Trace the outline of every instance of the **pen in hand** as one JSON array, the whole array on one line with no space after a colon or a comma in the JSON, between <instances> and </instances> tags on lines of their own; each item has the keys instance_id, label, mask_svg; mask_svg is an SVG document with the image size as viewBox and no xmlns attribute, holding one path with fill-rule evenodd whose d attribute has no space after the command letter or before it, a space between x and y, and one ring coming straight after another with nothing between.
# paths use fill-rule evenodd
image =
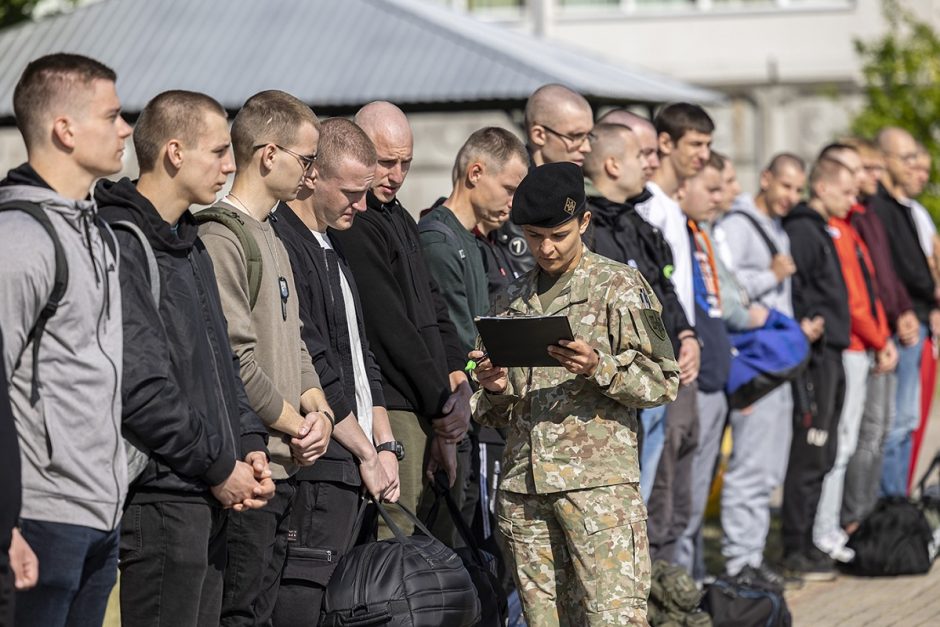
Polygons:
<instances>
[{"instance_id":1,"label":"pen in hand","mask_svg":"<svg viewBox=\"0 0 940 627\"><path fill-rule=\"evenodd\" d=\"M481 363L488 358L488 352L484 352L482 356L476 360L470 359L467 363L465 367L465 372L469 373L476 369L479 365Z\"/></svg>"}]
</instances>

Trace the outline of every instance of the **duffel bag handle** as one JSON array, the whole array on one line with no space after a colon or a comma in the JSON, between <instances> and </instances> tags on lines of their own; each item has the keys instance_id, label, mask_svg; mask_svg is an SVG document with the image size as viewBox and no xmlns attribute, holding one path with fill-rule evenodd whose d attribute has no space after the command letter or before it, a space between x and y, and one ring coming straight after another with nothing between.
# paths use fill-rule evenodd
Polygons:
<instances>
[{"instance_id":1,"label":"duffel bag handle","mask_svg":"<svg viewBox=\"0 0 940 627\"><path fill-rule=\"evenodd\" d=\"M935 455L929 466L920 479L917 485L919 493L919 497L923 498L924 491L928 480L933 471L938 467L940 467L940 450Z\"/></svg>"},{"instance_id":2,"label":"duffel bag handle","mask_svg":"<svg viewBox=\"0 0 940 627\"><path fill-rule=\"evenodd\" d=\"M370 497L371 502L374 503L378 511L397 540L403 543L407 542L407 538L388 513L382 503L378 500ZM414 513L404 506L399 502L395 503L412 523L425 535L434 539L433 535L417 517Z\"/></svg>"},{"instance_id":3,"label":"duffel bag handle","mask_svg":"<svg viewBox=\"0 0 940 627\"><path fill-rule=\"evenodd\" d=\"M443 471L439 471L431 485L436 497L425 524L431 526L436 519L439 509L440 500L444 500L448 511L455 526L462 539L470 549L476 561L478 566L485 568L486 566L478 543L474 537L472 532L460 512L450 493L446 475Z\"/></svg>"}]
</instances>

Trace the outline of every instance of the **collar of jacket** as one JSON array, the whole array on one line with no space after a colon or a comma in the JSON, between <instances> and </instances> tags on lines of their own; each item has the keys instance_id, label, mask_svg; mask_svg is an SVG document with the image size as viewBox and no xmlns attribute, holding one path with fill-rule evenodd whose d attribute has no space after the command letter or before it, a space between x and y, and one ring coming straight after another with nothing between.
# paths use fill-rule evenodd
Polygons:
<instances>
[{"instance_id":1,"label":"collar of jacket","mask_svg":"<svg viewBox=\"0 0 940 627\"><path fill-rule=\"evenodd\" d=\"M367 207L378 211L384 213L388 212L391 208L396 207L403 209L401 204L397 197L393 198L390 202L384 203L377 198L370 189L367 193Z\"/></svg>"},{"instance_id":2,"label":"collar of jacket","mask_svg":"<svg viewBox=\"0 0 940 627\"><path fill-rule=\"evenodd\" d=\"M538 266L512 288L512 298L508 309L515 315L530 315L534 313L545 315L556 315L572 305L586 302L590 295L590 277L599 257L584 247L581 259L575 269L573 275L567 285L559 294L546 311L542 309L537 289L540 270Z\"/></svg>"}]
</instances>

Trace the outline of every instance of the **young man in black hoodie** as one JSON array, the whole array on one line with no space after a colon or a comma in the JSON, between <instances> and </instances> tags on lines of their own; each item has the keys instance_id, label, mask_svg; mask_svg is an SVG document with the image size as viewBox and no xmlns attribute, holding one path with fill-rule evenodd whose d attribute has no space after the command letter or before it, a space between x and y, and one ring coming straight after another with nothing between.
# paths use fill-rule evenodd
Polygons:
<instances>
[{"instance_id":1,"label":"young man in black hoodie","mask_svg":"<svg viewBox=\"0 0 940 627\"><path fill-rule=\"evenodd\" d=\"M583 238L590 249L601 255L638 269L650 284L663 306L662 317L676 356L685 342L693 343L698 350L696 334L685 315L669 276L673 263L671 250L660 231L644 220L634 207L650 199L651 195L644 185L654 169L650 165L650 158L632 128L618 123L599 123L594 127L592 149L586 156L584 164L585 175L590 178L599 195L588 196L588 203L593 217ZM659 433L644 441L641 450L641 492L645 499L649 498L663 444L661 427ZM641 411L644 430L657 428L661 423L665 407Z\"/></svg>"},{"instance_id":2,"label":"young man in black hoodie","mask_svg":"<svg viewBox=\"0 0 940 627\"><path fill-rule=\"evenodd\" d=\"M309 625L319 615L325 587L351 539L362 486L374 497L396 502L399 494L398 455L401 451L391 429L382 390L382 377L367 343L358 289L341 250L335 246L332 233L350 228L356 215L365 210L365 198L374 177L376 161L374 146L361 129L344 118L333 118L322 123L314 176L307 179L296 200L278 205L276 229L290 256L304 329L302 335L337 421L326 453L312 466L300 470L297 475L297 491L290 526L287 561L273 617L275 627Z\"/></svg>"},{"instance_id":3,"label":"young man in black hoodie","mask_svg":"<svg viewBox=\"0 0 940 627\"><path fill-rule=\"evenodd\" d=\"M837 426L844 398L845 379L841 352L849 346L850 322L847 291L838 256L827 226L830 214L845 215L855 202L857 190L852 172L838 161L823 157L814 166L809 179L810 201L798 204L784 219L783 224L791 243L791 252L797 271L793 276L793 310L812 346L809 368L794 384L793 436L784 488L782 515L785 572L808 581L830 580L835 576L831 558L814 546L812 530L824 478L834 463L837 449Z\"/></svg>"},{"instance_id":4,"label":"young man in black hoodie","mask_svg":"<svg viewBox=\"0 0 940 627\"><path fill-rule=\"evenodd\" d=\"M470 387L463 370L467 359L443 301L427 269L419 243L417 225L396 197L407 175L413 152L413 135L405 114L389 102L369 103L357 113L356 122L370 138L378 152L376 174L366 200L367 208L347 231L334 231L330 237L342 247L360 290L367 337L382 372L384 394L393 431L404 447L404 458L400 465L401 503L410 509L416 509L422 495L426 476L439 468L446 469L452 486L457 480L457 446L468 430ZM396 522L407 531L413 526L395 511Z\"/></svg>"},{"instance_id":5,"label":"young man in black hoodie","mask_svg":"<svg viewBox=\"0 0 940 627\"><path fill-rule=\"evenodd\" d=\"M196 221L189 209L191 204L211 204L234 169L226 113L218 103L204 94L173 90L154 97L141 112L133 137L141 173L139 180L101 181L94 192L102 215L113 227L119 239L124 338L123 421L125 435L151 453L149 462L131 488L123 516L120 564L122 574L121 615L124 624L190 626L218 623L222 598L222 575L226 564L225 509L261 508L274 493L266 456L264 425L249 405L238 372L238 362L230 347L211 261L198 235ZM158 273L151 277L146 248L152 250ZM159 302L155 302L151 286L160 286ZM129 229L138 228L146 240L145 244Z\"/></svg>"}]
</instances>

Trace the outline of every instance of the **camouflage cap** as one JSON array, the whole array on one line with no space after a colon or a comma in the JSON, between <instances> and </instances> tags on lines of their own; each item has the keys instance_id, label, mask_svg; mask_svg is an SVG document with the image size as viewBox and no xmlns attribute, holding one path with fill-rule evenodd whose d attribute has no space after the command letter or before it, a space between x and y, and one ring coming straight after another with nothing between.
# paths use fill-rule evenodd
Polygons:
<instances>
[{"instance_id":1,"label":"camouflage cap","mask_svg":"<svg viewBox=\"0 0 940 627\"><path fill-rule=\"evenodd\" d=\"M578 165L568 162L546 164L533 168L522 181L514 194L511 215L512 222L517 225L527 225L544 228L553 228L583 214L586 209L583 172Z\"/></svg>"}]
</instances>

